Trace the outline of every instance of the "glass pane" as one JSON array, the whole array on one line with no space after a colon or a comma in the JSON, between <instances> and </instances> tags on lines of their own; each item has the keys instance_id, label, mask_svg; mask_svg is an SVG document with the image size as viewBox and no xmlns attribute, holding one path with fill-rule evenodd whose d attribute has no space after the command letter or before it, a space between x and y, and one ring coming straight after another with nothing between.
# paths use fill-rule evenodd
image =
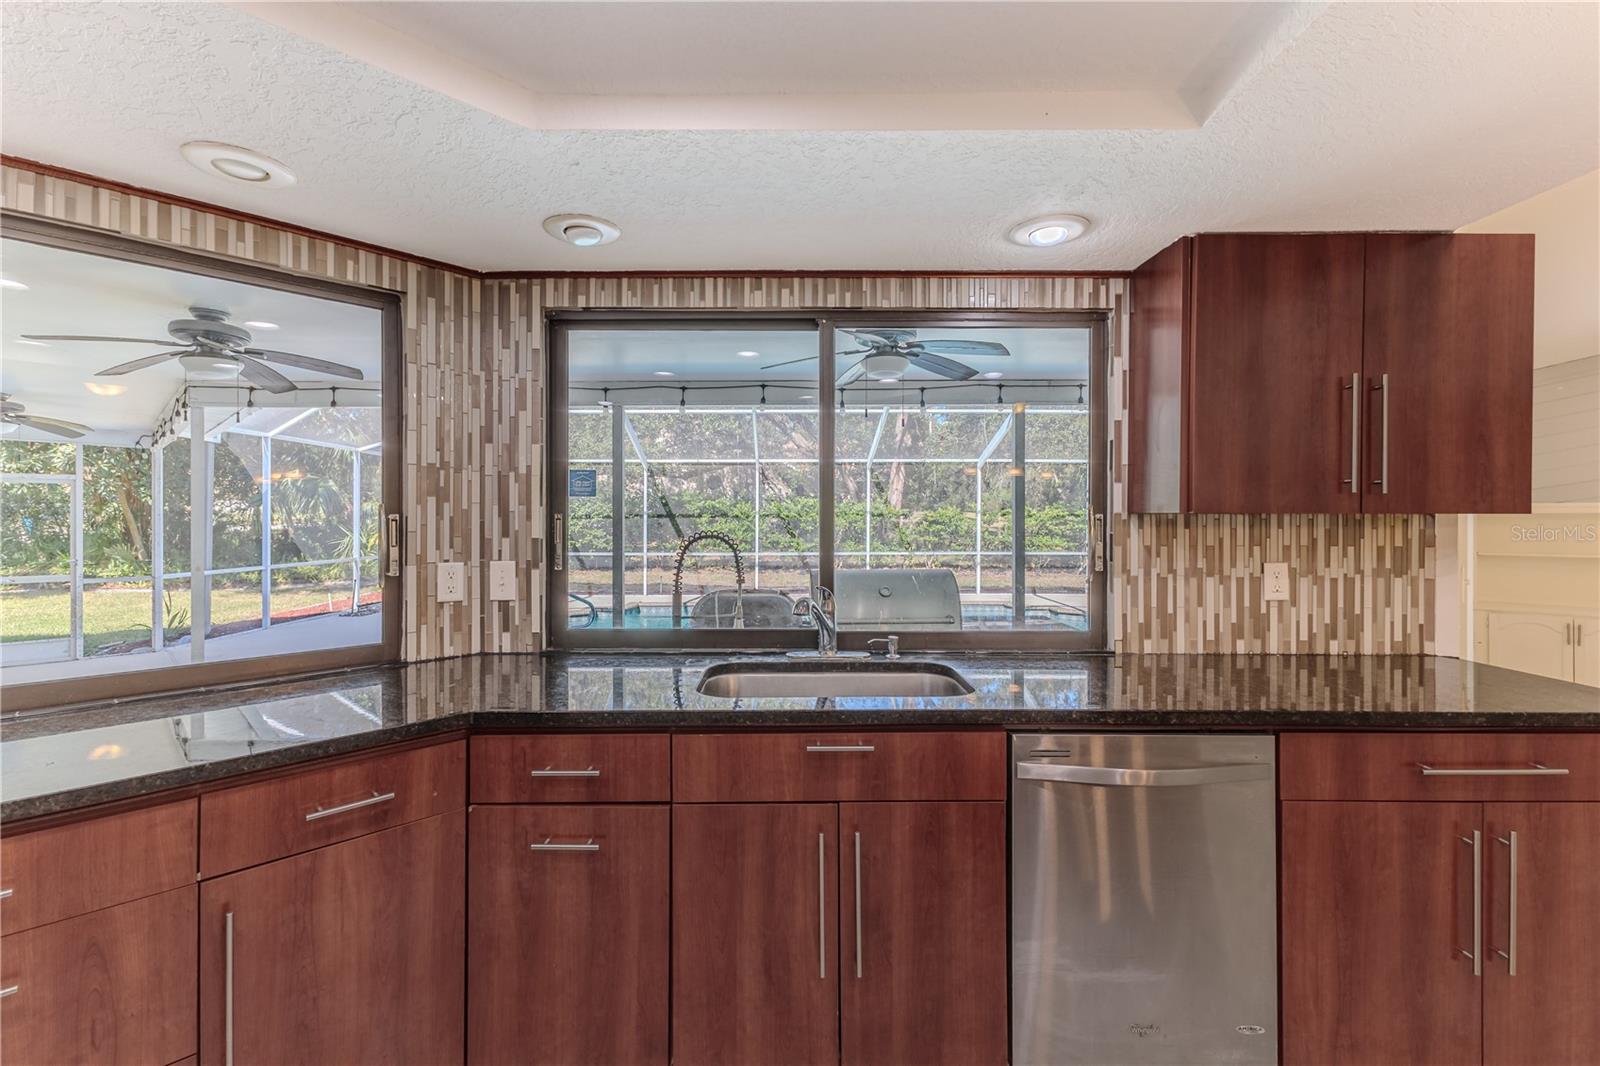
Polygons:
<instances>
[{"instance_id":1,"label":"glass pane","mask_svg":"<svg viewBox=\"0 0 1600 1066\"><path fill-rule=\"evenodd\" d=\"M1088 384L1091 331L1087 328L874 327L835 333L835 344L842 354L836 367L844 386L835 435L835 585L842 629L1087 628L1087 528L1090 505ZM1021 515L1015 512L1018 488L1026 493ZM1019 576L1015 563L1019 539L1024 566Z\"/></svg>"},{"instance_id":2,"label":"glass pane","mask_svg":"<svg viewBox=\"0 0 1600 1066\"><path fill-rule=\"evenodd\" d=\"M817 337L814 331L706 329L573 330L567 335L569 404L567 530L568 624L572 628L788 628L794 626L793 603L809 590L809 572L817 566ZM621 470L623 514L614 514L612 473ZM622 602L612 602L620 579ZM620 524L621 546L613 544Z\"/></svg>"},{"instance_id":3,"label":"glass pane","mask_svg":"<svg viewBox=\"0 0 1600 1066\"><path fill-rule=\"evenodd\" d=\"M85 656L113 656L151 650L152 602L151 582L147 581L117 581L87 584L84 589L83 651Z\"/></svg>"},{"instance_id":4,"label":"glass pane","mask_svg":"<svg viewBox=\"0 0 1600 1066\"><path fill-rule=\"evenodd\" d=\"M326 562L353 558L355 543L355 490L352 454L351 450L300 443L274 439L272 455L272 555L274 563Z\"/></svg>"},{"instance_id":5,"label":"glass pane","mask_svg":"<svg viewBox=\"0 0 1600 1066\"><path fill-rule=\"evenodd\" d=\"M84 573L86 577L148 576L152 573L151 550L152 543L151 452L146 449L84 445L83 450L84 487L83 514ZM145 587L147 629L149 622L149 587ZM89 630L85 624L86 654Z\"/></svg>"},{"instance_id":6,"label":"glass pane","mask_svg":"<svg viewBox=\"0 0 1600 1066\"><path fill-rule=\"evenodd\" d=\"M163 482L162 497L163 519L162 541L165 571L171 573L180 573L189 571L190 519L190 441L180 437L162 446Z\"/></svg>"},{"instance_id":7,"label":"glass pane","mask_svg":"<svg viewBox=\"0 0 1600 1066\"><path fill-rule=\"evenodd\" d=\"M72 488L69 484L49 483L0 483L0 574L10 576L59 575L70 576L72 565Z\"/></svg>"},{"instance_id":8,"label":"glass pane","mask_svg":"<svg viewBox=\"0 0 1600 1066\"><path fill-rule=\"evenodd\" d=\"M65 659L71 657L71 582L62 582L19 584L0 583L0 660L9 665Z\"/></svg>"},{"instance_id":9,"label":"glass pane","mask_svg":"<svg viewBox=\"0 0 1600 1066\"><path fill-rule=\"evenodd\" d=\"M219 442L208 445L212 468L212 547L208 569L216 570L260 565L262 560L261 525L262 503L262 437L224 432ZM213 624L218 619L213 608Z\"/></svg>"}]
</instances>

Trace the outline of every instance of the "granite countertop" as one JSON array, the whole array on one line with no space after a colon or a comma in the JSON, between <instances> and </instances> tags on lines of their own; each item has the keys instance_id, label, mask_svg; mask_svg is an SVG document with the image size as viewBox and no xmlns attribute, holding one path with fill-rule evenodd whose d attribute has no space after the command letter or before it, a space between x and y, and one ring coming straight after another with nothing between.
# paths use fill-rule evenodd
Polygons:
<instances>
[{"instance_id":1,"label":"granite countertop","mask_svg":"<svg viewBox=\"0 0 1600 1066\"><path fill-rule=\"evenodd\" d=\"M959 671L975 689L969 696L737 700L699 695L700 674L715 663L766 661L793 669L796 661L770 656L635 653L482 656L354 670L283 682L230 687L0 717L0 821L6 823L404 740L465 729L725 729L745 726L850 729L875 726L997 726L1024 729L1395 729L1600 730L1600 689L1449 659L1431 657L914 655L901 662L938 662Z\"/></svg>"}]
</instances>

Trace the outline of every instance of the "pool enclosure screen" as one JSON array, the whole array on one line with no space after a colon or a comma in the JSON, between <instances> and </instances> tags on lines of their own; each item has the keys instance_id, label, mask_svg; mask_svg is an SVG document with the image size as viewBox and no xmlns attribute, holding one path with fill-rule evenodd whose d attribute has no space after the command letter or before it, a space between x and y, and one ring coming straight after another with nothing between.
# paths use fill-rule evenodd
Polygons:
<instances>
[{"instance_id":1,"label":"pool enclosure screen","mask_svg":"<svg viewBox=\"0 0 1600 1066\"><path fill-rule=\"evenodd\" d=\"M1099 646L1102 640L1104 443L1099 317L1058 316L947 319L636 321L577 317L554 324L554 368L565 380L564 404L553 404L552 493L552 633L565 646L769 645L813 641L803 602L821 584L835 591L842 634L902 633L927 646Z\"/></svg>"}]
</instances>

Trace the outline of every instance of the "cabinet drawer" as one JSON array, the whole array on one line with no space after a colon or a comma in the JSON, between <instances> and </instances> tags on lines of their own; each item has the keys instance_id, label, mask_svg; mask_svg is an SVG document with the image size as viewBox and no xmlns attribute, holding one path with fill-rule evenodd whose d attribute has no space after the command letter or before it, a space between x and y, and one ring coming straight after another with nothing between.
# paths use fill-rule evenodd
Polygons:
<instances>
[{"instance_id":1,"label":"cabinet drawer","mask_svg":"<svg viewBox=\"0 0 1600 1066\"><path fill-rule=\"evenodd\" d=\"M213 793L200 797L200 865L202 876L209 877L463 807L465 802L466 744L458 741L372 757Z\"/></svg>"},{"instance_id":2,"label":"cabinet drawer","mask_svg":"<svg viewBox=\"0 0 1600 1066\"><path fill-rule=\"evenodd\" d=\"M1600 734L1521 734L1397 733L1393 734L1287 734L1280 739L1280 798L1285 800L1600 801ZM1565 770L1564 775L1543 771Z\"/></svg>"},{"instance_id":3,"label":"cabinet drawer","mask_svg":"<svg viewBox=\"0 0 1600 1066\"><path fill-rule=\"evenodd\" d=\"M124 1064L131 1066L174 1062L196 1051L197 887L191 882L188 886L4 937L0 942L0 988L11 990L0 1002L0 1026L4 1031L5 1064L73 1063Z\"/></svg>"},{"instance_id":4,"label":"cabinet drawer","mask_svg":"<svg viewBox=\"0 0 1600 1066\"><path fill-rule=\"evenodd\" d=\"M664 734L551 734L483 736L471 738L472 779L471 794L473 803L591 803L664 802L670 799L669 738Z\"/></svg>"},{"instance_id":5,"label":"cabinet drawer","mask_svg":"<svg viewBox=\"0 0 1600 1066\"><path fill-rule=\"evenodd\" d=\"M9 934L194 883L196 868L196 803L190 800L82 821L52 829L6 836L0 843L0 930Z\"/></svg>"},{"instance_id":6,"label":"cabinet drawer","mask_svg":"<svg viewBox=\"0 0 1600 1066\"><path fill-rule=\"evenodd\" d=\"M675 802L748 802L930 800L1004 800L1006 792L1005 734L996 732L901 732L721 734L676 735L672 741Z\"/></svg>"}]
</instances>

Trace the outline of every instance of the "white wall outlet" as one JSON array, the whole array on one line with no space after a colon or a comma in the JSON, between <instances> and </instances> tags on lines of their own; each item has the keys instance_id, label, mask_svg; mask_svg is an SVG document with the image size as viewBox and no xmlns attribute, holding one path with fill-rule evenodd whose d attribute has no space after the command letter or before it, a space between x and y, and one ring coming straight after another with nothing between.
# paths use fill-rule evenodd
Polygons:
<instances>
[{"instance_id":1,"label":"white wall outlet","mask_svg":"<svg viewBox=\"0 0 1600 1066\"><path fill-rule=\"evenodd\" d=\"M489 600L494 601L514 601L517 597L517 585L516 562L509 560L495 560L489 562Z\"/></svg>"},{"instance_id":2,"label":"white wall outlet","mask_svg":"<svg viewBox=\"0 0 1600 1066\"><path fill-rule=\"evenodd\" d=\"M1285 601L1289 600L1290 586L1288 563L1265 563L1264 568L1263 600L1268 601Z\"/></svg>"},{"instance_id":3,"label":"white wall outlet","mask_svg":"<svg viewBox=\"0 0 1600 1066\"><path fill-rule=\"evenodd\" d=\"M458 562L437 563L437 579L436 600L441 603L464 602L465 598L466 570L465 563Z\"/></svg>"}]
</instances>

